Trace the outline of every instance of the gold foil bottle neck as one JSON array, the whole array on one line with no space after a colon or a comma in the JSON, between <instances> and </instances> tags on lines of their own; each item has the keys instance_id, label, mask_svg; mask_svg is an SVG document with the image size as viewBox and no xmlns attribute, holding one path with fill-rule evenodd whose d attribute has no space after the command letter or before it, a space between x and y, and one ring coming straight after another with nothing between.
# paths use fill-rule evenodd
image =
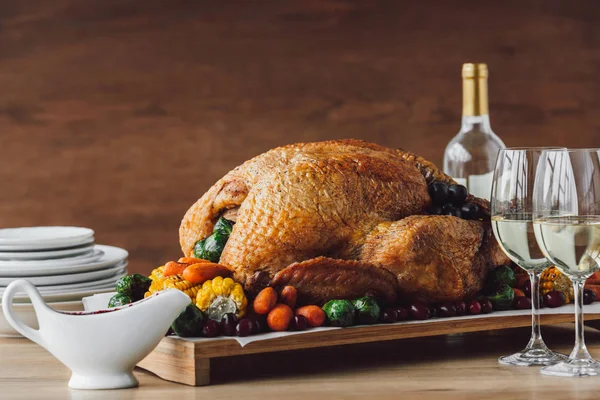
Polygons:
<instances>
[{"instance_id":1,"label":"gold foil bottle neck","mask_svg":"<svg viewBox=\"0 0 600 400\"><path fill-rule=\"evenodd\" d=\"M489 113L488 108L488 94L487 85L488 69L486 64L482 63L464 63L462 69L463 91L463 116L475 116L486 115Z\"/></svg>"},{"instance_id":2,"label":"gold foil bottle neck","mask_svg":"<svg viewBox=\"0 0 600 400\"><path fill-rule=\"evenodd\" d=\"M487 64L483 63L464 63L462 69L462 78L488 78L488 71Z\"/></svg>"}]
</instances>

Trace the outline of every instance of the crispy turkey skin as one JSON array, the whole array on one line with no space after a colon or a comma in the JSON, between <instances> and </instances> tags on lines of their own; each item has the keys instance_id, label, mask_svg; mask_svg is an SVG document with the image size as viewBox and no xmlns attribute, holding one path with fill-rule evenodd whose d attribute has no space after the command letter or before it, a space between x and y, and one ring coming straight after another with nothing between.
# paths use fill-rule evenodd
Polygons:
<instances>
[{"instance_id":1,"label":"crispy turkey skin","mask_svg":"<svg viewBox=\"0 0 600 400\"><path fill-rule=\"evenodd\" d=\"M237 221L219 261L234 270L234 278L253 294L265 286L295 285L298 291L301 304L320 304L332 298L354 298L369 292L389 303L394 302L398 296L432 302L461 299L479 290L488 270L506 261L490 233L489 223L482 221L466 221L459 218L423 215L431 204L426 184L432 180L453 181L428 161L405 151L386 148L358 140L333 141L295 144L273 149L248 161L230 172L205 193L186 213L180 226L180 244L185 255L191 256L195 242L210 235L217 219L224 214ZM470 201L478 203L484 210L490 210L486 201L470 197Z\"/></svg>"}]
</instances>

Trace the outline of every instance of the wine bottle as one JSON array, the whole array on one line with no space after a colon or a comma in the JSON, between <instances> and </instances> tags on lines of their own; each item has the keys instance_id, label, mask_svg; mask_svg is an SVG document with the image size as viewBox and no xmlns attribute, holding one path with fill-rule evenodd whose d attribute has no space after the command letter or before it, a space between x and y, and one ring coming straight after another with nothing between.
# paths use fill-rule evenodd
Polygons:
<instances>
[{"instance_id":1,"label":"wine bottle","mask_svg":"<svg viewBox=\"0 0 600 400\"><path fill-rule=\"evenodd\" d=\"M463 92L463 106L461 128L458 134L450 141L445 150L444 157L444 172L460 184L465 185L472 195L490 200L493 172L497 155L499 150L506 147L502 141L491 129L488 107L488 90L487 86L488 70L486 64L478 63L465 63L462 68Z\"/></svg>"}]
</instances>

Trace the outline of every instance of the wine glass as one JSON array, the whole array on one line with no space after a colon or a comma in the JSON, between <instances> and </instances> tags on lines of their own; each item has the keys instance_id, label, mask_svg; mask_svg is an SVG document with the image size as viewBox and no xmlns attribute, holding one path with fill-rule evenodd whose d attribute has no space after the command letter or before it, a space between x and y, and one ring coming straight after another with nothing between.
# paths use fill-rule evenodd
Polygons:
<instances>
[{"instance_id":1,"label":"wine glass","mask_svg":"<svg viewBox=\"0 0 600 400\"><path fill-rule=\"evenodd\" d=\"M538 165L534 189L534 228L536 240L544 254L558 269L572 280L574 286L576 334L574 349L567 360L541 369L542 374L557 376L592 376L600 374L600 364L590 356L584 341L583 318L583 293L585 280L600 268L600 149L572 149L560 151L545 151Z\"/></svg>"},{"instance_id":2,"label":"wine glass","mask_svg":"<svg viewBox=\"0 0 600 400\"><path fill-rule=\"evenodd\" d=\"M539 304L539 282L541 273L551 265L539 248L535 238L533 226L533 191L537 166L543 151L551 149L567 149L561 148L507 148L499 151L494 172L491 197L491 217L493 232L502 249L511 260L528 273L531 284L532 318L532 331L530 341L524 349L516 353L499 358L499 363L505 365L528 366L538 366L551 365L566 359L566 356L552 351L547 347L542 338L540 327Z\"/></svg>"}]
</instances>

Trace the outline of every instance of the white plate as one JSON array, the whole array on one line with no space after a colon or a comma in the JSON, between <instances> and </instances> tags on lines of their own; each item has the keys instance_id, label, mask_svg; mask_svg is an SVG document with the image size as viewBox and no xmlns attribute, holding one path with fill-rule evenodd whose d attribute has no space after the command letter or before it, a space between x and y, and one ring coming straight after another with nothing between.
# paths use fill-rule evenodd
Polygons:
<instances>
[{"instance_id":1,"label":"white plate","mask_svg":"<svg viewBox=\"0 0 600 400\"><path fill-rule=\"evenodd\" d=\"M94 249L93 241L91 244L70 248L44 251L16 252L0 252L0 260L40 260L57 259L78 256L92 253Z\"/></svg>"},{"instance_id":2,"label":"white plate","mask_svg":"<svg viewBox=\"0 0 600 400\"><path fill-rule=\"evenodd\" d=\"M65 293L63 292L90 290L95 289L100 287L103 288L110 285L114 285L118 279L128 274L126 269L121 269L120 272L114 274L110 277L89 282L76 283L59 285L36 286L42 296L50 294ZM0 295L3 294L5 287L0 287Z\"/></svg>"},{"instance_id":3,"label":"white plate","mask_svg":"<svg viewBox=\"0 0 600 400\"><path fill-rule=\"evenodd\" d=\"M38 324L36 314L32 304L30 303L13 303L13 309L16 314L17 318L27 325L35 329L38 329ZM75 301L60 302L52 303L48 303L48 306L57 310L66 311L83 311L84 307L81 300ZM16 332L4 317L4 316L0 307L0 337L20 337L21 335Z\"/></svg>"},{"instance_id":4,"label":"white plate","mask_svg":"<svg viewBox=\"0 0 600 400\"><path fill-rule=\"evenodd\" d=\"M95 248L104 252L104 254L101 258L94 262L89 263L58 267L54 266L43 266L23 268L5 267L0 266L0 277L21 277L27 279L27 277L43 276L65 274L79 273L83 272L94 271L113 266L127 259L128 253L126 250L117 247L101 245L97 245Z\"/></svg>"},{"instance_id":5,"label":"white plate","mask_svg":"<svg viewBox=\"0 0 600 400\"><path fill-rule=\"evenodd\" d=\"M84 297L91 296L95 294L107 293L116 291L114 282L106 285L101 285L96 288L81 290L75 290L59 292L60 293L47 294L42 296L45 302L56 302L75 301L80 300ZM30 303L29 297L22 293L14 297L13 302L16 303Z\"/></svg>"},{"instance_id":6,"label":"white plate","mask_svg":"<svg viewBox=\"0 0 600 400\"><path fill-rule=\"evenodd\" d=\"M0 260L0 269L8 268L17 269L44 268L54 268L85 264L94 262L102 258L104 254L104 252L96 247L91 254L86 254L68 258L44 260Z\"/></svg>"},{"instance_id":7,"label":"white plate","mask_svg":"<svg viewBox=\"0 0 600 400\"><path fill-rule=\"evenodd\" d=\"M36 277L28 277L25 279L42 289L46 286L51 285L62 285L85 282L96 281L114 276L115 275L123 272L126 267L126 263L121 263L113 267L95 271L72 274L56 275ZM13 281L20 278L0 278L0 286L8 286Z\"/></svg>"},{"instance_id":8,"label":"white plate","mask_svg":"<svg viewBox=\"0 0 600 400\"><path fill-rule=\"evenodd\" d=\"M71 247L87 243L93 241L94 231L88 228L76 227L54 226L47 226L43 227L10 228L0 229L0 251L14 251L52 249Z\"/></svg>"}]
</instances>

